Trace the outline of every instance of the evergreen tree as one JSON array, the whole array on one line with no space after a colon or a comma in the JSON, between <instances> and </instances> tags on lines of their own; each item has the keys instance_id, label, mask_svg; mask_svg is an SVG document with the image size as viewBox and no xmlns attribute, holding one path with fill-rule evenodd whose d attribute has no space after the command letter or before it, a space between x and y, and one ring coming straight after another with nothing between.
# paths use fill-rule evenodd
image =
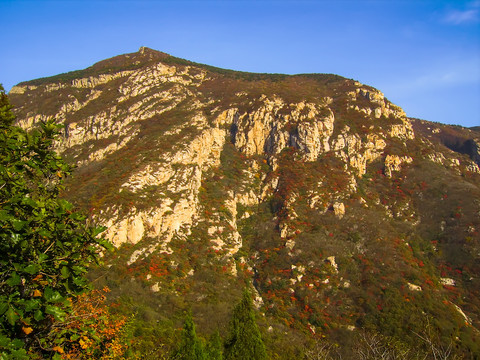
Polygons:
<instances>
[{"instance_id":1,"label":"evergreen tree","mask_svg":"<svg viewBox=\"0 0 480 360\"><path fill-rule=\"evenodd\" d=\"M206 348L206 352L207 358L209 360L222 360L223 358L223 343L219 333L217 329L211 336Z\"/></svg>"},{"instance_id":2,"label":"evergreen tree","mask_svg":"<svg viewBox=\"0 0 480 360\"><path fill-rule=\"evenodd\" d=\"M14 120L14 116L12 112L11 111L12 107L9 102L8 97L5 93L3 86L0 83L0 128L6 128L12 124Z\"/></svg>"},{"instance_id":3,"label":"evergreen tree","mask_svg":"<svg viewBox=\"0 0 480 360\"><path fill-rule=\"evenodd\" d=\"M267 359L266 349L261 338L260 332L256 323L251 296L251 294L245 289L241 302L234 308L231 324L231 328L230 333L225 345L225 351L224 356L226 360L260 360Z\"/></svg>"},{"instance_id":4,"label":"evergreen tree","mask_svg":"<svg viewBox=\"0 0 480 360\"><path fill-rule=\"evenodd\" d=\"M188 313L185 320L184 326L182 331L181 338L179 346L174 354L173 359L178 360L207 360L203 345L199 339L196 334L195 325L192 318L192 314Z\"/></svg>"},{"instance_id":5,"label":"evergreen tree","mask_svg":"<svg viewBox=\"0 0 480 360\"><path fill-rule=\"evenodd\" d=\"M31 357L35 354L46 359L63 352L62 346L72 338L73 334L61 328L61 323L71 310L71 301L87 288L85 275L88 264L97 259L100 245L108 245L96 237L101 230L88 226L85 217L74 210L73 205L59 197L63 179L70 171L70 167L52 150L53 142L59 131L59 126L52 121L41 124L40 128L28 133L13 124L14 117L4 89L0 85L0 359L18 359Z\"/></svg>"}]
</instances>

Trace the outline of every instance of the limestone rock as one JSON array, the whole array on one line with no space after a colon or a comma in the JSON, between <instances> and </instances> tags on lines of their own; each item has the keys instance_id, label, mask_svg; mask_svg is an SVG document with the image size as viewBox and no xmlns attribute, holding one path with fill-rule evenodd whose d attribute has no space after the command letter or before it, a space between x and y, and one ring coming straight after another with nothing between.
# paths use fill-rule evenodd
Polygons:
<instances>
[{"instance_id":1,"label":"limestone rock","mask_svg":"<svg viewBox=\"0 0 480 360\"><path fill-rule=\"evenodd\" d=\"M406 119L404 119L402 124L399 124L391 125L389 130L389 134L391 137L395 137L403 139L414 139L415 137L413 129L411 123Z\"/></svg>"},{"instance_id":2,"label":"limestone rock","mask_svg":"<svg viewBox=\"0 0 480 360\"><path fill-rule=\"evenodd\" d=\"M337 265L335 260L335 256L331 256L327 257L326 261L331 265L336 273L338 273L338 265Z\"/></svg>"},{"instance_id":3,"label":"limestone rock","mask_svg":"<svg viewBox=\"0 0 480 360\"><path fill-rule=\"evenodd\" d=\"M301 122L298 124L297 133L293 138L293 145L299 149L302 152L304 161L315 161L319 155L330 150L329 140L333 132L334 124L334 113L329 109L327 109L327 114L320 118L318 118L319 114L317 109L312 106L308 114L308 122Z\"/></svg>"},{"instance_id":4,"label":"limestone rock","mask_svg":"<svg viewBox=\"0 0 480 360\"><path fill-rule=\"evenodd\" d=\"M407 283L409 290L414 291L422 291L422 287L411 283Z\"/></svg>"},{"instance_id":5,"label":"limestone rock","mask_svg":"<svg viewBox=\"0 0 480 360\"><path fill-rule=\"evenodd\" d=\"M345 214L345 205L341 202L336 202L333 204L333 208L335 215L336 216L341 219Z\"/></svg>"},{"instance_id":6,"label":"limestone rock","mask_svg":"<svg viewBox=\"0 0 480 360\"><path fill-rule=\"evenodd\" d=\"M448 278L440 278L440 281L442 285L449 286L456 286L456 283L454 279Z\"/></svg>"},{"instance_id":7,"label":"limestone rock","mask_svg":"<svg viewBox=\"0 0 480 360\"><path fill-rule=\"evenodd\" d=\"M459 306L451 302L450 302L454 307L459 314L463 317L466 323L467 324L471 325L472 321Z\"/></svg>"},{"instance_id":8,"label":"limestone rock","mask_svg":"<svg viewBox=\"0 0 480 360\"><path fill-rule=\"evenodd\" d=\"M427 157L430 161L443 165L446 159L444 155L441 153L438 152L428 153Z\"/></svg>"},{"instance_id":9,"label":"limestone rock","mask_svg":"<svg viewBox=\"0 0 480 360\"><path fill-rule=\"evenodd\" d=\"M380 157L381 151L385 148L386 144L385 140L378 134L368 134L365 142L356 134L351 134L350 127L345 126L341 133L332 142L332 148L341 159L345 162L346 166L354 169L358 176L361 176L366 173L366 168L368 163L373 161Z\"/></svg>"},{"instance_id":10,"label":"limestone rock","mask_svg":"<svg viewBox=\"0 0 480 360\"><path fill-rule=\"evenodd\" d=\"M407 164L412 163L413 159L409 156L405 156L401 157L397 155L387 155L384 161L384 167L385 175L388 177L392 177L392 175L394 171L396 172L401 170L403 164Z\"/></svg>"},{"instance_id":11,"label":"limestone rock","mask_svg":"<svg viewBox=\"0 0 480 360\"><path fill-rule=\"evenodd\" d=\"M476 163L472 162L470 162L470 163L466 165L466 170L473 173L480 173L480 169L478 165Z\"/></svg>"},{"instance_id":12,"label":"limestone rock","mask_svg":"<svg viewBox=\"0 0 480 360\"><path fill-rule=\"evenodd\" d=\"M302 102L288 105L281 99L277 97L272 98L262 97L263 105L252 113L245 113L234 117L232 138L236 147L248 156L258 154L276 155L288 146L293 146L299 149L305 161L313 161L317 159L318 155L330 150L329 139L334 129L334 113L326 106ZM289 114L281 116L279 111L286 108L290 110ZM288 124L296 124L296 132L288 129Z\"/></svg>"}]
</instances>

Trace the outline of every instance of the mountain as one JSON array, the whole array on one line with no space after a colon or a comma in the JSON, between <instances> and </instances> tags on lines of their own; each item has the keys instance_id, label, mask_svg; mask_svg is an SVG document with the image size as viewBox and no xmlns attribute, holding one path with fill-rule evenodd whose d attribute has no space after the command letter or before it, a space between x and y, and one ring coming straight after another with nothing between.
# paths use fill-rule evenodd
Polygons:
<instances>
[{"instance_id":1,"label":"mountain","mask_svg":"<svg viewBox=\"0 0 480 360\"><path fill-rule=\"evenodd\" d=\"M174 347L183 312L191 307L199 332L206 336L218 328L224 334L233 307L247 284L254 290L259 325L271 359L307 358L320 348L342 358L375 358L367 352L373 347L409 358L428 356L437 358L441 352L471 359L480 359L480 131L410 118L379 91L362 83L331 74L280 75L237 72L194 63L143 47L137 52L104 60L84 70L20 83L9 94L20 125L28 129L51 116L64 125L64 135L57 145L58 151L77 167L63 194L90 214L91 218L107 227L105 235L118 249L113 255L105 255L105 265L92 269L91 278L97 286L109 285L113 302L125 313L135 312L135 334L138 348L155 349L157 355Z\"/></svg>"}]
</instances>

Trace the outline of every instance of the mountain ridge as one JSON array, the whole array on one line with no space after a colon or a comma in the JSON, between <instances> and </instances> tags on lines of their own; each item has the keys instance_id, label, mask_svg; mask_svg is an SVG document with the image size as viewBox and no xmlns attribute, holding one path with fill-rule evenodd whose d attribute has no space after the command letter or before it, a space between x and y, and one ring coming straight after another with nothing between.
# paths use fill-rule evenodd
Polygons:
<instances>
[{"instance_id":1,"label":"mountain ridge","mask_svg":"<svg viewBox=\"0 0 480 360\"><path fill-rule=\"evenodd\" d=\"M72 71L52 76L44 77L27 81L23 81L15 86L34 85L38 85L46 82L59 80L62 81L67 81L87 76L94 75L108 74L115 71L119 65L123 69L139 67L146 65L150 61L162 61L168 64L185 65L190 65L199 67L223 74L240 77L243 76L271 77L273 78L277 77L300 76L330 75L342 78L341 76L333 74L304 73L291 75L276 73L262 73L239 71L230 69L226 69L205 64L199 63L176 57L166 53L142 46L137 52L114 56L115 57L100 61L83 70ZM145 54L150 60L145 61L145 56L138 57ZM125 63L124 59L128 59L126 65ZM129 62L136 60L133 64ZM142 61L137 60L139 57Z\"/></svg>"}]
</instances>

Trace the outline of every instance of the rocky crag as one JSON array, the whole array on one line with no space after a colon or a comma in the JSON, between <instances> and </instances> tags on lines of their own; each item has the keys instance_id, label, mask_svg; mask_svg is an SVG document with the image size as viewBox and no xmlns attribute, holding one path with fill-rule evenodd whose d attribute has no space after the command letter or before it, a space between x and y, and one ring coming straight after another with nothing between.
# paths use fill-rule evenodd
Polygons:
<instances>
[{"instance_id":1,"label":"rocky crag","mask_svg":"<svg viewBox=\"0 0 480 360\"><path fill-rule=\"evenodd\" d=\"M90 213L93 219L109 228L104 235L119 249L103 269L97 269L118 298L126 295L133 281L156 319L164 319L191 305L206 333L214 326L224 326L231 301L238 295L243 283L253 284L259 313L263 314L263 329L274 343L290 332L302 340L326 336L337 340L367 329L412 347L425 327L425 319L432 319L439 344L453 344L461 356L478 356L480 317L480 152L479 130L448 126L410 118L379 91L356 81L329 74L283 75L241 73L197 64L143 47L136 53L123 55L97 63L88 69L22 83L9 92L20 125L29 129L42 120L53 117L66 129L56 149L78 167L64 194ZM296 349L281 350L290 357Z\"/></svg>"}]
</instances>

